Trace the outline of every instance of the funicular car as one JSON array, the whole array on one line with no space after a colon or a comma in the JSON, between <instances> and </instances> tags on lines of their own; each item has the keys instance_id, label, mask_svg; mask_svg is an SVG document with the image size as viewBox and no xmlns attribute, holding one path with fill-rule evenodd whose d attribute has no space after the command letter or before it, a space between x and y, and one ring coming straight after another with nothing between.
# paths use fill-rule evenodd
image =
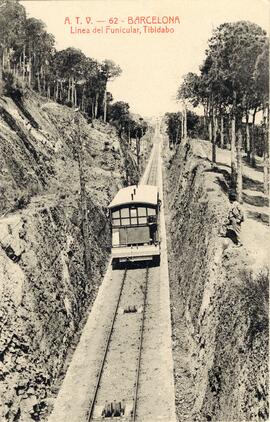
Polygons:
<instances>
[{"instance_id":1,"label":"funicular car","mask_svg":"<svg viewBox=\"0 0 270 422\"><path fill-rule=\"evenodd\" d=\"M119 263L129 261L143 261L148 260L158 264L160 260L159 221L159 213L160 203L157 186L147 185L133 185L119 190L109 206L112 235L112 250L113 266L116 267Z\"/></svg>"}]
</instances>

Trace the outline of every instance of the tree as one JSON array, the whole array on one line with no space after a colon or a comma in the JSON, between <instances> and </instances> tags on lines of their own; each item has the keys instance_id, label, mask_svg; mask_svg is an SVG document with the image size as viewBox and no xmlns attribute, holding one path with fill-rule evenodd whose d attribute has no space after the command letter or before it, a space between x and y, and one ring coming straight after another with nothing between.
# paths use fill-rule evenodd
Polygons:
<instances>
[{"instance_id":1,"label":"tree","mask_svg":"<svg viewBox=\"0 0 270 422\"><path fill-rule=\"evenodd\" d=\"M84 76L84 65L86 58L84 54L78 49L69 47L56 53L54 57L54 67L57 80L62 82L62 92L64 95L61 97L69 104L70 104L76 108L78 104L77 99L77 89L76 85ZM63 87L65 89L64 94L63 91Z\"/></svg>"},{"instance_id":2,"label":"tree","mask_svg":"<svg viewBox=\"0 0 270 422\"><path fill-rule=\"evenodd\" d=\"M265 31L257 25L246 21L241 21L233 23L224 23L214 30L212 36L209 41L205 59L200 69L200 75L190 73L186 75L178 93L178 97L187 99L195 106L202 103L208 120L209 139L212 143L212 162L216 161L216 146L218 131L220 135L220 144L224 146L224 117L229 115L231 154L231 187L237 191L238 200L242 200L241 195L242 141L244 137L242 131L242 120L245 116L246 123L245 128L245 147L248 159L251 155L251 160L255 165L255 138L254 129L256 113L261 109L268 110L263 105L268 95L268 87L266 81L268 77L268 63L267 58L268 50L266 46L267 40ZM263 81L259 78L261 62L265 62L261 67L265 69ZM251 133L249 120L250 112L252 116ZM256 66L258 71L254 73ZM259 86L265 87L259 90ZM263 57L264 48L265 52Z\"/></svg>"},{"instance_id":3,"label":"tree","mask_svg":"<svg viewBox=\"0 0 270 422\"><path fill-rule=\"evenodd\" d=\"M109 114L110 119L121 122L124 117L129 114L129 104L125 102L121 101L118 101L111 105L110 109Z\"/></svg>"},{"instance_id":4,"label":"tree","mask_svg":"<svg viewBox=\"0 0 270 422\"><path fill-rule=\"evenodd\" d=\"M241 155L242 144L239 148L236 148L237 139L242 141L242 136L235 137L237 128L241 126L243 112L251 103L248 101L250 90L254 83L253 75L256 61L258 56L261 52L266 39L266 34L264 30L257 25L246 21L240 21L233 23L226 23L219 26L214 32L209 41L209 48L208 52L211 56L216 75L212 82L218 82L221 76L226 88L226 103L230 105L231 127L231 180L232 188L236 190L240 203L242 200L240 193L241 190L238 185L239 178L236 173L241 171L241 165L236 163L241 163L241 156L236 158L236 152ZM254 109L254 116L257 110Z\"/></svg>"},{"instance_id":5,"label":"tree","mask_svg":"<svg viewBox=\"0 0 270 422\"><path fill-rule=\"evenodd\" d=\"M170 147L172 147L179 143L180 143L182 130L181 132L182 124L182 113L178 112L176 113L166 113L165 116L165 122L167 126L166 131L168 135L169 139Z\"/></svg>"},{"instance_id":6,"label":"tree","mask_svg":"<svg viewBox=\"0 0 270 422\"><path fill-rule=\"evenodd\" d=\"M41 86L42 83L44 95L46 92L46 86L49 81L51 72L50 68L52 56L54 53L54 45L55 41L54 37L46 32L45 25L40 19L30 18L26 20L25 26L26 46L25 56L26 56L28 63L28 85L30 86L34 85L40 93L42 89Z\"/></svg>"},{"instance_id":7,"label":"tree","mask_svg":"<svg viewBox=\"0 0 270 422\"><path fill-rule=\"evenodd\" d=\"M16 0L0 0L0 79L3 83L5 95L16 96L23 96L23 88L27 86L50 98L73 107L78 107L94 119L102 115L106 122L108 104L112 102L112 95L107 90L107 83L122 73L120 67L110 60L105 60L101 63L89 57L85 56L81 50L70 47L64 50L56 51L54 37L46 31L45 23L35 18L26 18L25 8Z\"/></svg>"},{"instance_id":8,"label":"tree","mask_svg":"<svg viewBox=\"0 0 270 422\"><path fill-rule=\"evenodd\" d=\"M124 129L127 129L127 125L129 121L129 104L125 102L121 101L118 101L111 105L109 109L109 119L117 128L119 132L119 133L120 138Z\"/></svg>"},{"instance_id":9,"label":"tree","mask_svg":"<svg viewBox=\"0 0 270 422\"><path fill-rule=\"evenodd\" d=\"M202 79L195 73L190 72L186 75L185 75L182 83L178 90L177 95L177 99L182 102L183 110L181 114L181 137L187 138L187 103L186 105L187 99L195 108L201 101L203 102L201 94L203 92L201 88Z\"/></svg>"},{"instance_id":10,"label":"tree","mask_svg":"<svg viewBox=\"0 0 270 422\"><path fill-rule=\"evenodd\" d=\"M2 79L2 75L4 70L11 71L11 65L12 57L22 51L24 45L25 39L25 31L26 13L24 8L18 1L8 0L0 0L0 50L1 54L0 71L0 79ZM25 63L21 64L25 66Z\"/></svg>"},{"instance_id":11,"label":"tree","mask_svg":"<svg viewBox=\"0 0 270 422\"><path fill-rule=\"evenodd\" d=\"M200 119L198 115L190 110L188 110L187 113L187 129L189 136L196 133L197 130L199 125L200 125Z\"/></svg>"},{"instance_id":12,"label":"tree","mask_svg":"<svg viewBox=\"0 0 270 422\"><path fill-rule=\"evenodd\" d=\"M112 61L110 60L104 60L104 61L101 66L101 71L102 77L104 81L104 91L103 95L104 107L104 122L106 122L107 118L107 85L108 81L111 81L120 75L122 72L121 68Z\"/></svg>"},{"instance_id":13,"label":"tree","mask_svg":"<svg viewBox=\"0 0 270 422\"><path fill-rule=\"evenodd\" d=\"M262 53L258 56L256 61L254 73L255 86L259 96L261 98L263 111L263 118L264 140L264 193L269 194L269 135L269 40L267 39L263 47Z\"/></svg>"},{"instance_id":14,"label":"tree","mask_svg":"<svg viewBox=\"0 0 270 422\"><path fill-rule=\"evenodd\" d=\"M97 118L98 114L98 109L100 93L102 92L102 86L103 82L101 80L101 65L97 61L90 58L86 57L83 62L83 75L85 79L85 83L82 87L81 98L81 107L93 118Z\"/></svg>"}]
</instances>

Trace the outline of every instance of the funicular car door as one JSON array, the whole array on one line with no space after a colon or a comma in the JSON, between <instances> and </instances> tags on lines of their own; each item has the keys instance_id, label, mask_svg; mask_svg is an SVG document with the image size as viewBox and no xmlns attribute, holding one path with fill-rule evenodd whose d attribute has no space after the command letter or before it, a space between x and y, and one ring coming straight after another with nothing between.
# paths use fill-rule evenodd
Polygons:
<instances>
[{"instance_id":1,"label":"funicular car door","mask_svg":"<svg viewBox=\"0 0 270 422\"><path fill-rule=\"evenodd\" d=\"M149 243L150 239L149 228L144 226L145 227L140 227L136 226L138 227L130 227L126 228L127 242L128 245L137 244L142 244Z\"/></svg>"}]
</instances>

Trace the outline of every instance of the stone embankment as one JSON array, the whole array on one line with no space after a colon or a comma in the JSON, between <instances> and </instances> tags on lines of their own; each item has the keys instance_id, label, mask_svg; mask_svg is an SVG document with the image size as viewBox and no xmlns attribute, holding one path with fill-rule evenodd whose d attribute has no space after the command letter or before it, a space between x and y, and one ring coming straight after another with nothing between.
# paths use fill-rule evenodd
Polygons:
<instances>
[{"instance_id":1,"label":"stone embankment","mask_svg":"<svg viewBox=\"0 0 270 422\"><path fill-rule=\"evenodd\" d=\"M87 314L96 296L109 256L110 232L106 211L107 204L126 180L137 182L139 176L134 157L120 140L114 128L98 121L90 122L67 107L49 101L29 91L26 96L18 102L6 97L0 98L0 175L1 179L0 222L0 381L0 421L20 421L45 420L51 406L50 397L56 394Z\"/></svg>"},{"instance_id":2,"label":"stone embankment","mask_svg":"<svg viewBox=\"0 0 270 422\"><path fill-rule=\"evenodd\" d=\"M268 420L268 274L265 267L256 273L252 273L251 258L245 247L236 248L230 239L218 237L222 222L227 215L229 206L227 191L228 181L227 173L219 169L213 169L199 142L192 141L181 146L173 153L166 151L167 162L166 173L167 233L169 244L169 263L173 333L173 351L175 371L176 403L178 421L259 421Z\"/></svg>"}]
</instances>

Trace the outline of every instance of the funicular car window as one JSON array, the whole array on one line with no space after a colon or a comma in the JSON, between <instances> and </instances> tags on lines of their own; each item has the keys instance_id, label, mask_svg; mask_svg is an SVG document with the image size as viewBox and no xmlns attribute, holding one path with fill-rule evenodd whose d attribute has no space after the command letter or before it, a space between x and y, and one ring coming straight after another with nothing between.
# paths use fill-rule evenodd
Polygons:
<instances>
[{"instance_id":1,"label":"funicular car window","mask_svg":"<svg viewBox=\"0 0 270 422\"><path fill-rule=\"evenodd\" d=\"M121 224L122 226L126 226L130 225L130 218L121 218Z\"/></svg>"},{"instance_id":2,"label":"funicular car window","mask_svg":"<svg viewBox=\"0 0 270 422\"><path fill-rule=\"evenodd\" d=\"M147 208L148 216L156 215L156 210L153 208Z\"/></svg>"},{"instance_id":3,"label":"funicular car window","mask_svg":"<svg viewBox=\"0 0 270 422\"><path fill-rule=\"evenodd\" d=\"M112 226L127 226L144 225L148 223L148 216L156 216L156 209L152 207L140 206L137 207L133 205L131 206L122 208L119 210L112 212Z\"/></svg>"},{"instance_id":4,"label":"funicular car window","mask_svg":"<svg viewBox=\"0 0 270 422\"><path fill-rule=\"evenodd\" d=\"M147 216L146 215L146 208L144 207L138 207L138 216L141 217Z\"/></svg>"},{"instance_id":5,"label":"funicular car window","mask_svg":"<svg viewBox=\"0 0 270 422\"><path fill-rule=\"evenodd\" d=\"M113 211L112 213L112 217L113 219L118 218L120 218L120 211L119 210L117 211Z\"/></svg>"},{"instance_id":6,"label":"funicular car window","mask_svg":"<svg viewBox=\"0 0 270 422\"><path fill-rule=\"evenodd\" d=\"M115 226L120 226L121 222L120 224L120 219L113 219L112 221L112 225Z\"/></svg>"},{"instance_id":7,"label":"funicular car window","mask_svg":"<svg viewBox=\"0 0 270 422\"><path fill-rule=\"evenodd\" d=\"M121 211L121 218L129 218L129 208L122 208Z\"/></svg>"},{"instance_id":8,"label":"funicular car window","mask_svg":"<svg viewBox=\"0 0 270 422\"><path fill-rule=\"evenodd\" d=\"M133 207L135 208L130 208L130 213L131 217L137 217L137 208Z\"/></svg>"}]
</instances>

